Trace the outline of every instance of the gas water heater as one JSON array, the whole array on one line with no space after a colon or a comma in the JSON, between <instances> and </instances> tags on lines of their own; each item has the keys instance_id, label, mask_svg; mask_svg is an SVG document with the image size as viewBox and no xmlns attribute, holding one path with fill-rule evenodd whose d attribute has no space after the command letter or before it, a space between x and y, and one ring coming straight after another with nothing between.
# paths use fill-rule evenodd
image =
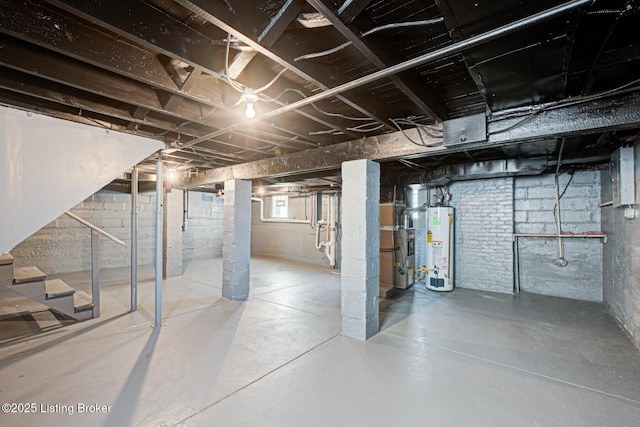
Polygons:
<instances>
[{"instance_id":1,"label":"gas water heater","mask_svg":"<svg viewBox=\"0 0 640 427\"><path fill-rule=\"evenodd\" d=\"M450 291L454 289L453 238L453 231L454 209L451 207L438 207L428 207L427 220L427 263L428 275L426 285L428 289L436 291Z\"/></svg>"}]
</instances>

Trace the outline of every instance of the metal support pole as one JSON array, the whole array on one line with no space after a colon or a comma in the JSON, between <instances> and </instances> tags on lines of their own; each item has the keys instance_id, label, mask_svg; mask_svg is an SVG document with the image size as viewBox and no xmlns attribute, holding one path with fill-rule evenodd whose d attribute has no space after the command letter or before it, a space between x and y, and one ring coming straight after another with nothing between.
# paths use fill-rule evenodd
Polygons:
<instances>
[{"instance_id":1,"label":"metal support pole","mask_svg":"<svg viewBox=\"0 0 640 427\"><path fill-rule=\"evenodd\" d=\"M94 305L93 310L93 317L96 318L100 316L100 300L99 277L99 233L92 229L91 234L91 246L92 280L92 301Z\"/></svg>"},{"instance_id":2,"label":"metal support pole","mask_svg":"<svg viewBox=\"0 0 640 427\"><path fill-rule=\"evenodd\" d=\"M131 313L137 310L137 242L138 210L138 170L134 165L131 176L131 281L130 279L131 287Z\"/></svg>"},{"instance_id":3,"label":"metal support pole","mask_svg":"<svg viewBox=\"0 0 640 427\"><path fill-rule=\"evenodd\" d=\"M162 256L163 244L163 164L161 160L157 160L156 203L155 234L155 321L154 326L159 328L162 324L162 280L163 258Z\"/></svg>"},{"instance_id":4,"label":"metal support pole","mask_svg":"<svg viewBox=\"0 0 640 427\"><path fill-rule=\"evenodd\" d=\"M514 289L514 293L520 293L520 272L519 249L519 240L518 236L513 236L514 254Z\"/></svg>"}]
</instances>

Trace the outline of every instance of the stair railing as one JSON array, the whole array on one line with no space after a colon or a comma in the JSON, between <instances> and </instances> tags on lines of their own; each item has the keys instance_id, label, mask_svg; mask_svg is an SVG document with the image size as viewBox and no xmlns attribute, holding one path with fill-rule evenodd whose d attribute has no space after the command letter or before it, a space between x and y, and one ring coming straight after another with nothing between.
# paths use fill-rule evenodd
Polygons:
<instances>
[{"instance_id":1,"label":"stair railing","mask_svg":"<svg viewBox=\"0 0 640 427\"><path fill-rule=\"evenodd\" d=\"M91 229L91 255L92 277L92 293L93 313L93 317L99 317L100 313L100 301L99 278L99 235L102 235L118 244L126 246L126 243L112 235L85 220L66 210L65 214L78 222Z\"/></svg>"}]
</instances>

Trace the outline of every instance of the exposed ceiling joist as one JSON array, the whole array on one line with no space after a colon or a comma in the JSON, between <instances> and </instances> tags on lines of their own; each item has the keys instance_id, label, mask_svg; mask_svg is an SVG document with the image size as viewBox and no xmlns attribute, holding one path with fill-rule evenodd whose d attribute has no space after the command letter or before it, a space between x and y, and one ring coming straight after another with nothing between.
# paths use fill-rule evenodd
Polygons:
<instances>
[{"instance_id":1,"label":"exposed ceiling joist","mask_svg":"<svg viewBox=\"0 0 640 427\"><path fill-rule=\"evenodd\" d=\"M342 163L346 161L362 159L379 160L386 160L400 157L420 155L431 152L441 151L442 147L429 147L413 144L400 131L383 135L335 144L328 148L324 147L238 165L209 170L192 177L186 187L191 187L219 183L229 179L251 179L289 175L305 174L314 171L339 169ZM438 138L424 137L426 143L436 145L443 141ZM409 137L415 140L419 139L416 129L405 131Z\"/></svg>"},{"instance_id":2,"label":"exposed ceiling joist","mask_svg":"<svg viewBox=\"0 0 640 427\"><path fill-rule=\"evenodd\" d=\"M589 3L592 0L575 0L552 8L478 35L457 43L455 43L368 75L359 78L333 88L328 89L306 98L281 107L275 110L265 113L261 117L265 120L307 105L359 87L369 83L407 70L419 65L426 64L461 52L468 49L510 34L519 30L567 13ZM247 125L251 122L246 120L231 125L224 129L219 130L199 139L190 142L189 144L199 143L209 137L215 137L225 133L230 132ZM211 16L213 20L217 19Z\"/></svg>"},{"instance_id":3,"label":"exposed ceiling joist","mask_svg":"<svg viewBox=\"0 0 640 427\"><path fill-rule=\"evenodd\" d=\"M490 121L487 128L490 145L539 139L558 138L575 135L591 134L613 130L629 129L640 126L640 94L637 90L633 93L603 97L594 96L590 101L575 100L556 104L507 118L496 118Z\"/></svg>"},{"instance_id":4,"label":"exposed ceiling joist","mask_svg":"<svg viewBox=\"0 0 640 427\"><path fill-rule=\"evenodd\" d=\"M279 39L287 27L297 16L301 10L305 0L287 0L276 15L264 28L256 40L267 49L271 48L275 42ZM236 79L257 53L256 51L249 51L245 52L240 52L229 66L228 74L231 78Z\"/></svg>"},{"instance_id":5,"label":"exposed ceiling joist","mask_svg":"<svg viewBox=\"0 0 640 427\"><path fill-rule=\"evenodd\" d=\"M252 19L248 17L239 15L219 1L197 0L177 0L178 3L220 28L236 37L260 53L323 90L329 89L329 84L325 81L327 77L326 72L311 75L292 62L280 57L257 41L257 35L253 34L251 23L247 24L247 20ZM378 117L367 109L352 100L348 97L337 93L335 97L354 109L378 122L383 123L390 129L394 129L393 125L385 118Z\"/></svg>"},{"instance_id":6,"label":"exposed ceiling joist","mask_svg":"<svg viewBox=\"0 0 640 427\"><path fill-rule=\"evenodd\" d=\"M338 11L334 10L333 3L328 0L307 0L316 10L326 17L337 30L363 54L377 69L381 70L387 68L390 64L385 61L380 54L373 51L366 41L361 38L355 29L342 21L338 15ZM408 80L406 76L402 78L398 75L390 75L389 79L415 104L427 115L432 117L437 121L443 121L446 117L446 108L442 103L430 94L425 92L423 88L418 88L417 81L413 76Z\"/></svg>"},{"instance_id":7,"label":"exposed ceiling joist","mask_svg":"<svg viewBox=\"0 0 640 427\"><path fill-rule=\"evenodd\" d=\"M213 89L222 82L221 70L224 70L224 57L225 49L214 40L162 13L149 5L139 1L112 0L108 8L98 3L70 0L49 0L50 3L70 13L84 18L125 38L131 39L152 51L157 50L168 57L185 63L205 73L200 73L196 81L190 83L192 86L190 91L183 91L180 85L175 83L160 64L152 73L145 69L145 75L162 76L163 85L149 81L155 87L160 87L174 94L186 97L194 97L199 101L229 113L235 109L225 105L221 89ZM306 118L349 135L351 133L343 126L331 123L295 109L290 110ZM144 68L144 62L135 57L135 62L110 67L129 71L138 67ZM177 101L168 95L160 106L166 105L172 108L178 108ZM85 37L89 43L85 45L84 52L91 49L93 36L104 39L104 35L100 36L94 29L91 37ZM266 26L269 21L261 14L257 14L253 7L250 14L244 16L262 20ZM262 47L256 51L264 54L270 50ZM150 53L148 59L152 63L157 60ZM232 16L225 4L220 7ZM232 34L239 36L237 31L227 28ZM95 55L97 60L105 61L101 55ZM112 50L111 57L118 57L119 55ZM351 137L357 138L358 134L352 132ZM206 99L213 95L219 95L214 99ZM139 16L144 16L146 20L140 21ZM153 22L153 25L147 25L143 22ZM65 20L71 25L76 25L69 20ZM121 73L121 71L110 69L110 71ZM227 118L226 123L234 121ZM237 6L243 6L241 1Z\"/></svg>"},{"instance_id":8,"label":"exposed ceiling joist","mask_svg":"<svg viewBox=\"0 0 640 427\"><path fill-rule=\"evenodd\" d=\"M344 0L344 1L338 10L338 14L343 21L347 23L351 23L366 7L373 0Z\"/></svg>"},{"instance_id":9,"label":"exposed ceiling joist","mask_svg":"<svg viewBox=\"0 0 640 427\"><path fill-rule=\"evenodd\" d=\"M194 186L218 183L230 179L254 179L258 178L291 175L313 171L339 169L342 162L361 159L377 160L381 161L407 157L420 157L465 151L471 149L487 148L508 144L582 134L594 133L614 129L626 129L640 126L640 92L609 97L605 99L595 99L588 102L559 105L539 113L531 112L531 116L507 118L490 122L488 128L489 138L487 142L468 144L458 144L448 147L426 147L410 142L407 136L415 141L420 140L416 129L373 137L333 145L329 148L320 148L299 152L284 156L260 160L254 162L209 170L194 176L188 186ZM442 139L422 136L427 145L442 143Z\"/></svg>"}]
</instances>

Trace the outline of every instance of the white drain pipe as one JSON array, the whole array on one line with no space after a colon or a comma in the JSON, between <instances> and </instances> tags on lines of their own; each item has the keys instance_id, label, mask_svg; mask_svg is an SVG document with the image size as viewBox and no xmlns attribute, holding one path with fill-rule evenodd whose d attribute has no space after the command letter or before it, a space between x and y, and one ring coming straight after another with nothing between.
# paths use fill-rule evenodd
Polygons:
<instances>
[{"instance_id":1,"label":"white drain pipe","mask_svg":"<svg viewBox=\"0 0 640 427\"><path fill-rule=\"evenodd\" d=\"M329 227L328 229L329 239L328 243L325 247L325 255L327 256L331 268L336 268L336 253L337 231L337 226L336 222L337 214L337 193L334 193L329 196Z\"/></svg>"},{"instance_id":2,"label":"white drain pipe","mask_svg":"<svg viewBox=\"0 0 640 427\"><path fill-rule=\"evenodd\" d=\"M316 248L321 249L324 245L325 251L325 255L329 261L330 268L336 268L337 236L337 193L332 193L329 197L328 201L329 205L328 212L329 220L323 219L318 221L316 227ZM320 228L325 225L328 225L327 234L327 240L318 243Z\"/></svg>"}]
</instances>

